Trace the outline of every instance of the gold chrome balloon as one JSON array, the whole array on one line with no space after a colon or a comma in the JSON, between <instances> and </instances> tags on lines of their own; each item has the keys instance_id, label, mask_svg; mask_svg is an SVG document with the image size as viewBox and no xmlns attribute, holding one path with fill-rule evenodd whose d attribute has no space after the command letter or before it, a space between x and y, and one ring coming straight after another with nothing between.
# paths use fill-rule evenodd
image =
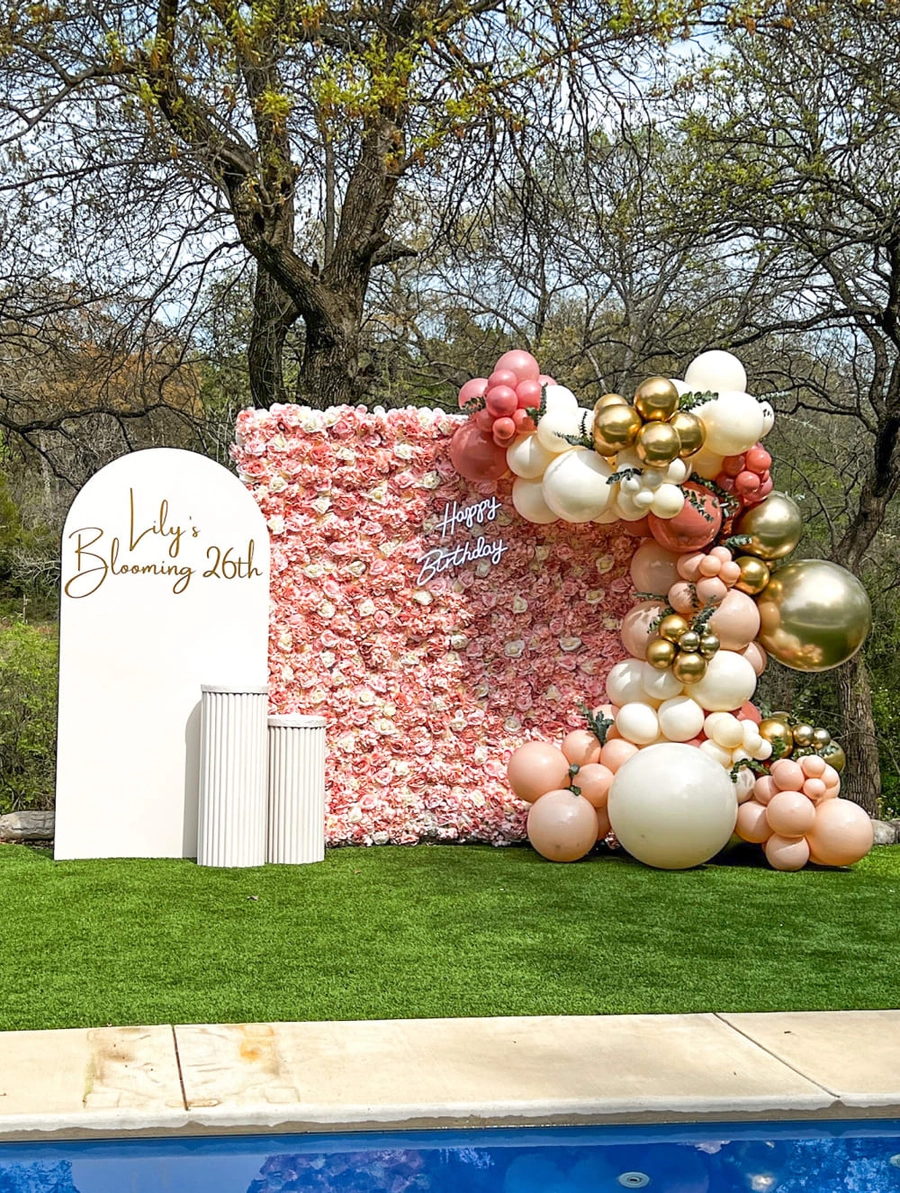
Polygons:
<instances>
[{"instance_id":1,"label":"gold chrome balloon","mask_svg":"<svg viewBox=\"0 0 900 1193\"><path fill-rule=\"evenodd\" d=\"M680 458L686 458L694 454L702 447L706 437L706 428L702 421L695 415L686 411L677 410L667 422L678 432L681 443Z\"/></svg>"},{"instance_id":2,"label":"gold chrome balloon","mask_svg":"<svg viewBox=\"0 0 900 1193\"><path fill-rule=\"evenodd\" d=\"M677 389L671 381L661 376L645 379L635 391L634 406L643 419L648 422L665 421L671 417L678 407L679 397Z\"/></svg>"},{"instance_id":3,"label":"gold chrome balloon","mask_svg":"<svg viewBox=\"0 0 900 1193\"><path fill-rule=\"evenodd\" d=\"M789 757L793 751L793 739L791 727L787 722L775 715L762 720L756 729L761 737L772 745L772 759L776 760L780 758Z\"/></svg>"},{"instance_id":4,"label":"gold chrome balloon","mask_svg":"<svg viewBox=\"0 0 900 1193\"><path fill-rule=\"evenodd\" d=\"M769 561L783 559L796 548L802 533L802 516L799 508L792 498L774 490L767 498L757 505L745 510L735 521L733 534L738 535L749 535L751 540L741 548L745 553Z\"/></svg>"},{"instance_id":5,"label":"gold chrome balloon","mask_svg":"<svg viewBox=\"0 0 900 1193\"><path fill-rule=\"evenodd\" d=\"M689 622L679 614L674 613L664 616L658 625L658 632L661 637L672 643L677 643L683 634L689 630Z\"/></svg>"},{"instance_id":6,"label":"gold chrome balloon","mask_svg":"<svg viewBox=\"0 0 900 1193\"><path fill-rule=\"evenodd\" d=\"M677 656L672 666L673 675L682 683L687 685L701 680L707 672L707 660L698 653L681 651Z\"/></svg>"},{"instance_id":7,"label":"gold chrome balloon","mask_svg":"<svg viewBox=\"0 0 900 1193\"><path fill-rule=\"evenodd\" d=\"M858 579L845 569L834 563L822 560L803 560L788 564L776 572L757 601L761 622L758 639L769 654L784 665L797 671L816 672L828 670L847 661L860 649L871 627L871 607L867 593Z\"/></svg>"},{"instance_id":8,"label":"gold chrome balloon","mask_svg":"<svg viewBox=\"0 0 900 1193\"><path fill-rule=\"evenodd\" d=\"M839 744L833 742L823 753L826 762L839 772L843 771L846 765L846 756L844 750Z\"/></svg>"},{"instance_id":9,"label":"gold chrome balloon","mask_svg":"<svg viewBox=\"0 0 900 1193\"><path fill-rule=\"evenodd\" d=\"M666 466L678 457L681 447L681 443L678 433L669 423L656 421L644 423L637 434L635 442L635 449L642 462L651 466L659 465Z\"/></svg>"},{"instance_id":10,"label":"gold chrome balloon","mask_svg":"<svg viewBox=\"0 0 900 1193\"><path fill-rule=\"evenodd\" d=\"M763 591L769 582L771 573L767 565L763 560L750 555L741 555L735 561L741 569L740 579L734 584L735 588L751 596L757 596Z\"/></svg>"},{"instance_id":11,"label":"gold chrome balloon","mask_svg":"<svg viewBox=\"0 0 900 1193\"><path fill-rule=\"evenodd\" d=\"M646 648L646 660L657 670L666 670L672 664L676 657L677 649L674 644L662 638L650 640Z\"/></svg>"},{"instance_id":12,"label":"gold chrome balloon","mask_svg":"<svg viewBox=\"0 0 900 1193\"><path fill-rule=\"evenodd\" d=\"M794 745L799 748L812 747L814 739L814 728L811 724L801 722L795 725L792 730Z\"/></svg>"},{"instance_id":13,"label":"gold chrome balloon","mask_svg":"<svg viewBox=\"0 0 900 1193\"><path fill-rule=\"evenodd\" d=\"M632 446L642 425L639 413L631 406L620 404L611 404L604 407L598 404L594 407L593 438L595 450L605 456L613 456L619 451Z\"/></svg>"},{"instance_id":14,"label":"gold chrome balloon","mask_svg":"<svg viewBox=\"0 0 900 1193\"><path fill-rule=\"evenodd\" d=\"M813 745L816 750L819 751L830 745L832 740L830 732L826 729L821 727L816 727L813 733Z\"/></svg>"},{"instance_id":15,"label":"gold chrome balloon","mask_svg":"<svg viewBox=\"0 0 900 1193\"><path fill-rule=\"evenodd\" d=\"M627 401L622 395L615 393L607 393L602 396L595 404L594 410L602 409L612 405L628 405Z\"/></svg>"},{"instance_id":16,"label":"gold chrome balloon","mask_svg":"<svg viewBox=\"0 0 900 1193\"><path fill-rule=\"evenodd\" d=\"M720 640L715 634L707 633L701 636L699 644L699 651L702 656L707 659L711 658L717 653L720 648Z\"/></svg>"},{"instance_id":17,"label":"gold chrome balloon","mask_svg":"<svg viewBox=\"0 0 900 1193\"><path fill-rule=\"evenodd\" d=\"M680 648L689 653L696 652L700 648L701 636L696 630L689 630L683 634L679 642Z\"/></svg>"}]
</instances>

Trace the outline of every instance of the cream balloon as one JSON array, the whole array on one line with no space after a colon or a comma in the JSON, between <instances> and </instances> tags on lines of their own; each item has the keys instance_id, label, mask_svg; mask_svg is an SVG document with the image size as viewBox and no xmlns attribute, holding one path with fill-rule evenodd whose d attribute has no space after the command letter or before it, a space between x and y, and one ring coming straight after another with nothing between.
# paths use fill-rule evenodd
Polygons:
<instances>
[{"instance_id":1,"label":"cream balloon","mask_svg":"<svg viewBox=\"0 0 900 1193\"><path fill-rule=\"evenodd\" d=\"M685 459L677 458L670 463L666 469L664 475L664 482L673 485L678 486L687 479L690 471L690 465Z\"/></svg>"},{"instance_id":2,"label":"cream balloon","mask_svg":"<svg viewBox=\"0 0 900 1193\"><path fill-rule=\"evenodd\" d=\"M760 438L764 438L772 429L776 418L774 409L770 402L766 401L760 401L760 408L763 414L763 428Z\"/></svg>"},{"instance_id":3,"label":"cream balloon","mask_svg":"<svg viewBox=\"0 0 900 1193\"><path fill-rule=\"evenodd\" d=\"M730 770L733 762L732 752L720 746L710 739L706 739L698 747L701 752L726 770Z\"/></svg>"},{"instance_id":4,"label":"cream balloon","mask_svg":"<svg viewBox=\"0 0 900 1193\"><path fill-rule=\"evenodd\" d=\"M686 742L696 737L703 728L705 714L703 709L687 695L679 695L666 700L659 707L657 713L660 729L667 739L673 742Z\"/></svg>"},{"instance_id":5,"label":"cream balloon","mask_svg":"<svg viewBox=\"0 0 900 1193\"><path fill-rule=\"evenodd\" d=\"M700 354L691 361L686 370L684 381L687 391L695 392L733 390L746 390L747 378L746 371L738 358L729 352L717 348Z\"/></svg>"},{"instance_id":6,"label":"cream balloon","mask_svg":"<svg viewBox=\"0 0 900 1193\"><path fill-rule=\"evenodd\" d=\"M642 670L642 686L647 697L656 704L661 704L682 694L683 684L675 677L670 669L660 670L653 667L650 663L645 661Z\"/></svg>"},{"instance_id":7,"label":"cream balloon","mask_svg":"<svg viewBox=\"0 0 900 1193\"><path fill-rule=\"evenodd\" d=\"M548 465L556 457L542 446L535 433L519 436L507 450L507 464L511 472L516 476L533 480L542 477Z\"/></svg>"},{"instance_id":8,"label":"cream balloon","mask_svg":"<svg viewBox=\"0 0 900 1193\"><path fill-rule=\"evenodd\" d=\"M610 702L619 707L631 702L645 701L646 697L642 683L643 675L643 662L633 657L617 663L611 670L606 680L606 690Z\"/></svg>"},{"instance_id":9,"label":"cream balloon","mask_svg":"<svg viewBox=\"0 0 900 1193\"><path fill-rule=\"evenodd\" d=\"M747 802L752 798L755 785L756 776L749 768L740 768L734 781L737 799L739 804Z\"/></svg>"},{"instance_id":10,"label":"cream balloon","mask_svg":"<svg viewBox=\"0 0 900 1193\"><path fill-rule=\"evenodd\" d=\"M704 730L708 738L712 739L716 744L728 750L734 750L744 744L744 732L743 723L733 714L726 712L714 712L705 717Z\"/></svg>"},{"instance_id":11,"label":"cream balloon","mask_svg":"<svg viewBox=\"0 0 900 1193\"><path fill-rule=\"evenodd\" d=\"M517 476L512 489L512 499L514 507L521 516L528 521L538 524L549 524L558 520L557 516L547 505L543 495L542 484L540 480L529 480Z\"/></svg>"},{"instance_id":12,"label":"cream balloon","mask_svg":"<svg viewBox=\"0 0 900 1193\"><path fill-rule=\"evenodd\" d=\"M687 460L692 471L702 479L714 479L722 471L723 463L723 455L709 450L705 444Z\"/></svg>"},{"instance_id":13,"label":"cream balloon","mask_svg":"<svg viewBox=\"0 0 900 1193\"><path fill-rule=\"evenodd\" d=\"M539 443L548 452L555 455L572 450L573 445L566 440L565 436L575 436L580 434L580 416L577 408L573 411L565 409L548 411L539 421L536 434Z\"/></svg>"},{"instance_id":14,"label":"cream balloon","mask_svg":"<svg viewBox=\"0 0 900 1193\"><path fill-rule=\"evenodd\" d=\"M619 492L616 498L616 508L621 519L627 521L637 521L646 516L648 510L636 504L631 496L626 492L622 491L620 486Z\"/></svg>"},{"instance_id":15,"label":"cream balloon","mask_svg":"<svg viewBox=\"0 0 900 1193\"><path fill-rule=\"evenodd\" d=\"M676 484L664 483L653 493L650 508L657 517L665 519L673 518L683 509L685 501L684 493Z\"/></svg>"},{"instance_id":16,"label":"cream balloon","mask_svg":"<svg viewBox=\"0 0 900 1193\"><path fill-rule=\"evenodd\" d=\"M621 706L616 717L616 729L625 740L640 746L648 745L657 739L659 732L659 722L655 711L649 703L634 701Z\"/></svg>"},{"instance_id":17,"label":"cream balloon","mask_svg":"<svg viewBox=\"0 0 900 1193\"><path fill-rule=\"evenodd\" d=\"M612 472L610 466L593 449L577 448L557 456L547 468L542 481L543 496L547 505L558 517L570 523L582 523L591 521L606 511L610 497L610 486L606 483Z\"/></svg>"},{"instance_id":18,"label":"cream balloon","mask_svg":"<svg viewBox=\"0 0 900 1193\"><path fill-rule=\"evenodd\" d=\"M548 384L544 390L544 400L547 413L563 411L575 414L579 409L577 397L571 390L564 386L556 384Z\"/></svg>"},{"instance_id":19,"label":"cream balloon","mask_svg":"<svg viewBox=\"0 0 900 1193\"><path fill-rule=\"evenodd\" d=\"M759 404L754 397L742 391L726 390L719 392L718 398L698 407L696 411L706 430L705 450L725 456L737 455L750 449L761 437L763 426L763 415Z\"/></svg>"},{"instance_id":20,"label":"cream balloon","mask_svg":"<svg viewBox=\"0 0 900 1193\"><path fill-rule=\"evenodd\" d=\"M727 711L740 708L744 703L749 701L756 687L757 678L752 664L741 655L731 651L719 650L708 662L706 674L691 686L691 696L708 711Z\"/></svg>"},{"instance_id":21,"label":"cream balloon","mask_svg":"<svg viewBox=\"0 0 900 1193\"><path fill-rule=\"evenodd\" d=\"M678 743L661 743L641 750L619 768L610 789L607 808L612 828L621 845L633 856L646 864L662 869L683 869L701 864L712 857L729 842L736 823L738 806L734 785L722 768L694 747Z\"/></svg>"}]
</instances>

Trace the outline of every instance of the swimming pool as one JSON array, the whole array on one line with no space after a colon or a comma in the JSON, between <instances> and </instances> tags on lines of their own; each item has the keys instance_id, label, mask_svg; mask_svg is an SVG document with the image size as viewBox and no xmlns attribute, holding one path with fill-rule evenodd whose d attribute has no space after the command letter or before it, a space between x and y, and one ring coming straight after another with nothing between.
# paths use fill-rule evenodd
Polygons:
<instances>
[{"instance_id":1,"label":"swimming pool","mask_svg":"<svg viewBox=\"0 0 900 1193\"><path fill-rule=\"evenodd\" d=\"M704 1125L495 1129L377 1134L293 1135L0 1144L0 1193L338 1193L620 1193L624 1189L647 1188L652 1193L898 1193L900 1189L900 1120L716 1124Z\"/></svg>"}]
</instances>

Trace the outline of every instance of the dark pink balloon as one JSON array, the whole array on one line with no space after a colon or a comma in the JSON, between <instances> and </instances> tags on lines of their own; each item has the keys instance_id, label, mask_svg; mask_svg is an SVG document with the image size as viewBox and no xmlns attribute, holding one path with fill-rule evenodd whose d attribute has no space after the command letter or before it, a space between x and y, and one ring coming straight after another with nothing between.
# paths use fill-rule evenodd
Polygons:
<instances>
[{"instance_id":1,"label":"dark pink balloon","mask_svg":"<svg viewBox=\"0 0 900 1193\"><path fill-rule=\"evenodd\" d=\"M760 489L761 485L760 477L755 473L748 470L744 470L734 479L734 491L740 495L751 495L755 493Z\"/></svg>"},{"instance_id":2,"label":"dark pink balloon","mask_svg":"<svg viewBox=\"0 0 900 1193\"><path fill-rule=\"evenodd\" d=\"M516 436L516 425L512 418L504 416L496 420L493 425L492 432L493 441L500 446L506 447Z\"/></svg>"},{"instance_id":3,"label":"dark pink balloon","mask_svg":"<svg viewBox=\"0 0 900 1193\"><path fill-rule=\"evenodd\" d=\"M458 400L460 408L465 408L469 402L484 396L488 387L488 380L484 378L474 378L463 385L459 391Z\"/></svg>"},{"instance_id":4,"label":"dark pink balloon","mask_svg":"<svg viewBox=\"0 0 900 1193\"><path fill-rule=\"evenodd\" d=\"M760 475L765 472L771 467L772 459L771 455L762 447L758 445L749 450L746 454L746 467L751 471Z\"/></svg>"},{"instance_id":5,"label":"dark pink balloon","mask_svg":"<svg viewBox=\"0 0 900 1193\"><path fill-rule=\"evenodd\" d=\"M485 408L479 411L475 416L475 422L478 428L487 434L491 433L495 419L493 414Z\"/></svg>"},{"instance_id":6,"label":"dark pink balloon","mask_svg":"<svg viewBox=\"0 0 900 1193\"><path fill-rule=\"evenodd\" d=\"M543 385L553 385L557 384L555 380L552 376L545 374L540 374L537 379Z\"/></svg>"},{"instance_id":7,"label":"dark pink balloon","mask_svg":"<svg viewBox=\"0 0 900 1193\"><path fill-rule=\"evenodd\" d=\"M507 471L506 452L495 444L491 435L484 434L478 427L474 420L470 420L457 429L450 442L450 458L456 471L466 479L473 481L497 480Z\"/></svg>"},{"instance_id":8,"label":"dark pink balloon","mask_svg":"<svg viewBox=\"0 0 900 1193\"><path fill-rule=\"evenodd\" d=\"M522 433L533 432L536 428L534 422L524 409L519 408L513 413L512 418L516 427L517 432Z\"/></svg>"},{"instance_id":9,"label":"dark pink balloon","mask_svg":"<svg viewBox=\"0 0 900 1193\"><path fill-rule=\"evenodd\" d=\"M488 380L488 388L492 388L496 386L507 386L515 390L519 383L519 379L516 373L509 369L504 369L496 368Z\"/></svg>"},{"instance_id":10,"label":"dark pink balloon","mask_svg":"<svg viewBox=\"0 0 900 1193\"><path fill-rule=\"evenodd\" d=\"M487 392L486 401L486 408L497 418L511 416L518 407L518 400L515 390L507 385L492 386Z\"/></svg>"},{"instance_id":11,"label":"dark pink balloon","mask_svg":"<svg viewBox=\"0 0 900 1193\"><path fill-rule=\"evenodd\" d=\"M514 372L519 382L529 379L538 379L540 375L539 365L535 358L529 353L523 350L512 350L503 354L496 363L495 370L507 369Z\"/></svg>"},{"instance_id":12,"label":"dark pink balloon","mask_svg":"<svg viewBox=\"0 0 900 1193\"><path fill-rule=\"evenodd\" d=\"M519 408L534 407L539 406L541 400L542 388L541 384L538 380L532 379L521 382L515 387L518 401Z\"/></svg>"},{"instance_id":13,"label":"dark pink balloon","mask_svg":"<svg viewBox=\"0 0 900 1193\"><path fill-rule=\"evenodd\" d=\"M618 527L631 537L644 538L650 536L650 525L649 516L645 516L635 521L622 520L618 523Z\"/></svg>"}]
</instances>

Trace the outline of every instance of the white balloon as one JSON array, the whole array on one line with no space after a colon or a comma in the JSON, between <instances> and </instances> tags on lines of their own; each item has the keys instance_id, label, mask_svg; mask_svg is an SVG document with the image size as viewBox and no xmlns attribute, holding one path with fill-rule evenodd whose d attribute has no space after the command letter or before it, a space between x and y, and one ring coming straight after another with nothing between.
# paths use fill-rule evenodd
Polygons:
<instances>
[{"instance_id":1,"label":"white balloon","mask_svg":"<svg viewBox=\"0 0 900 1193\"><path fill-rule=\"evenodd\" d=\"M624 478L620 483L621 492L626 493L633 498L637 493L641 491L641 483L639 477L631 475Z\"/></svg>"},{"instance_id":2,"label":"white balloon","mask_svg":"<svg viewBox=\"0 0 900 1193\"><path fill-rule=\"evenodd\" d=\"M542 481L543 497L549 508L559 517L570 523L582 523L591 521L607 509L612 489L606 482L613 472L607 463L592 449L576 448L556 457L547 468Z\"/></svg>"},{"instance_id":3,"label":"white balloon","mask_svg":"<svg viewBox=\"0 0 900 1193\"><path fill-rule=\"evenodd\" d=\"M645 468L642 473L641 478L642 486L647 489L654 490L658 489L663 483L666 478L665 472L654 468Z\"/></svg>"},{"instance_id":4,"label":"white balloon","mask_svg":"<svg viewBox=\"0 0 900 1193\"><path fill-rule=\"evenodd\" d=\"M633 658L628 658L616 664L611 670L606 682L606 690L610 703L620 706L630 702L641 701L646 699L642 683L643 671L643 661Z\"/></svg>"},{"instance_id":5,"label":"white balloon","mask_svg":"<svg viewBox=\"0 0 900 1193\"><path fill-rule=\"evenodd\" d=\"M747 659L735 652L721 649L709 660L705 676L691 686L691 695L708 711L727 711L740 708L753 695L757 680L756 673Z\"/></svg>"},{"instance_id":6,"label":"white balloon","mask_svg":"<svg viewBox=\"0 0 900 1193\"><path fill-rule=\"evenodd\" d=\"M767 400L760 402L760 408L763 414L763 427L760 438L764 438L773 428L775 421L775 411L771 404Z\"/></svg>"},{"instance_id":7,"label":"white balloon","mask_svg":"<svg viewBox=\"0 0 900 1193\"><path fill-rule=\"evenodd\" d=\"M704 725L704 730L709 738L725 749L732 750L743 744L744 740L744 732L743 723L733 714L726 712L716 712L707 716Z\"/></svg>"},{"instance_id":8,"label":"white balloon","mask_svg":"<svg viewBox=\"0 0 900 1193\"><path fill-rule=\"evenodd\" d=\"M664 701L669 701L674 697L681 695L683 688L682 683L675 677L670 668L663 670L656 669L649 662L643 662L642 667L642 684L644 692L649 699L661 705Z\"/></svg>"},{"instance_id":9,"label":"white balloon","mask_svg":"<svg viewBox=\"0 0 900 1193\"><path fill-rule=\"evenodd\" d=\"M753 772L748 768L745 767L740 769L734 782L736 792L736 796L739 804L743 803L752 798L756 777Z\"/></svg>"},{"instance_id":10,"label":"white balloon","mask_svg":"<svg viewBox=\"0 0 900 1193\"><path fill-rule=\"evenodd\" d=\"M686 393L691 392L691 388L684 380L676 378L670 378L671 382L676 389L680 397Z\"/></svg>"},{"instance_id":11,"label":"white balloon","mask_svg":"<svg viewBox=\"0 0 900 1193\"><path fill-rule=\"evenodd\" d=\"M705 714L699 704L687 695L680 695L665 701L659 708L657 713L661 730L669 740L676 742L686 742L697 736L703 727Z\"/></svg>"},{"instance_id":12,"label":"white balloon","mask_svg":"<svg viewBox=\"0 0 900 1193\"><path fill-rule=\"evenodd\" d=\"M761 739L761 744L758 746L753 754L754 759L761 761L766 761L771 757L773 748L771 743L765 739Z\"/></svg>"},{"instance_id":13,"label":"white balloon","mask_svg":"<svg viewBox=\"0 0 900 1193\"><path fill-rule=\"evenodd\" d=\"M692 360L685 372L685 383L692 392L734 390L745 390L747 383L746 371L738 358L732 354L723 350L711 350L701 354Z\"/></svg>"},{"instance_id":14,"label":"white balloon","mask_svg":"<svg viewBox=\"0 0 900 1193\"><path fill-rule=\"evenodd\" d=\"M763 426L763 414L759 403L750 395L742 391L725 390L720 393L718 398L697 408L697 414L706 429L705 451L724 456L737 455L750 449L761 437Z\"/></svg>"},{"instance_id":15,"label":"white balloon","mask_svg":"<svg viewBox=\"0 0 900 1193\"><path fill-rule=\"evenodd\" d=\"M741 744L752 754L753 744L757 745L762 739L759 734L757 723L752 720L748 719L740 722L742 732L742 740Z\"/></svg>"},{"instance_id":16,"label":"white balloon","mask_svg":"<svg viewBox=\"0 0 900 1193\"><path fill-rule=\"evenodd\" d=\"M675 458L667 467L664 473L664 482L678 486L684 482L688 475L690 470L689 464L686 460L679 458Z\"/></svg>"},{"instance_id":17,"label":"white balloon","mask_svg":"<svg viewBox=\"0 0 900 1193\"><path fill-rule=\"evenodd\" d=\"M522 517L531 522L539 524L548 524L557 520L557 516L547 505L544 499L541 480L528 480L518 476L513 485L512 498L515 509Z\"/></svg>"},{"instance_id":18,"label":"white balloon","mask_svg":"<svg viewBox=\"0 0 900 1193\"><path fill-rule=\"evenodd\" d=\"M633 701L622 706L616 717L616 728L624 739L638 745L648 745L656 740L659 734L660 728L656 712L648 703Z\"/></svg>"},{"instance_id":19,"label":"white balloon","mask_svg":"<svg viewBox=\"0 0 900 1193\"><path fill-rule=\"evenodd\" d=\"M732 762L732 753L720 746L711 740L706 740L701 743L699 748L704 754L718 765L726 769L730 769Z\"/></svg>"},{"instance_id":20,"label":"white balloon","mask_svg":"<svg viewBox=\"0 0 900 1193\"><path fill-rule=\"evenodd\" d=\"M659 487L654 494L651 508L653 513L659 517L666 519L674 517L681 512L685 501L684 491L676 485L666 483Z\"/></svg>"},{"instance_id":21,"label":"white balloon","mask_svg":"<svg viewBox=\"0 0 900 1193\"><path fill-rule=\"evenodd\" d=\"M546 385L544 392L546 412L557 411L576 412L578 408L578 400L574 393L566 387L558 384Z\"/></svg>"},{"instance_id":22,"label":"white balloon","mask_svg":"<svg viewBox=\"0 0 900 1193\"><path fill-rule=\"evenodd\" d=\"M649 489L643 488L634 494L633 499L635 506L642 508L647 511L653 506L655 494Z\"/></svg>"},{"instance_id":23,"label":"white balloon","mask_svg":"<svg viewBox=\"0 0 900 1193\"><path fill-rule=\"evenodd\" d=\"M554 456L544 448L534 432L517 438L507 450L507 464L514 475L528 479L540 479Z\"/></svg>"},{"instance_id":24,"label":"white balloon","mask_svg":"<svg viewBox=\"0 0 900 1193\"><path fill-rule=\"evenodd\" d=\"M579 416L577 410L549 410L539 421L536 434L539 443L546 451L554 455L573 450L573 445L564 438L565 435L574 436L580 434Z\"/></svg>"},{"instance_id":25,"label":"white balloon","mask_svg":"<svg viewBox=\"0 0 900 1193\"><path fill-rule=\"evenodd\" d=\"M622 520L629 521L636 521L645 516L647 511L639 506L635 505L633 498L626 492L621 491L621 486L616 501L616 507Z\"/></svg>"},{"instance_id":26,"label":"white balloon","mask_svg":"<svg viewBox=\"0 0 900 1193\"><path fill-rule=\"evenodd\" d=\"M730 839L737 819L737 798L734 785L723 769L696 748L678 743L661 743L642 749L620 767L610 788L607 810L613 830L622 846L633 856L649 865L665 869L683 869L703 863L722 849Z\"/></svg>"}]
</instances>

